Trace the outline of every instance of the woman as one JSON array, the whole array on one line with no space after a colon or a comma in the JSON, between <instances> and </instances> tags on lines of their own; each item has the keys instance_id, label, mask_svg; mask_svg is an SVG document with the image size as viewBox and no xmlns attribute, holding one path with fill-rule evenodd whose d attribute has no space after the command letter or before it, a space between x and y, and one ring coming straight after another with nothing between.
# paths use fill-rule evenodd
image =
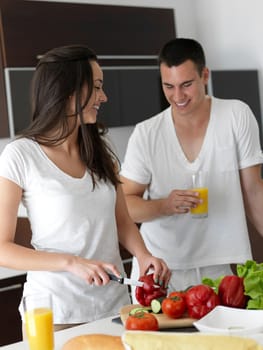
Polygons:
<instances>
[{"instance_id":1,"label":"woman","mask_svg":"<svg viewBox=\"0 0 263 350\"><path fill-rule=\"evenodd\" d=\"M55 330L90 321L118 313L121 306L130 302L126 286L110 281L107 272L119 275L124 273L118 246L118 241L139 260L141 274L145 274L150 268L154 270L155 278L167 285L170 273L163 260L153 257L146 248L136 226L129 217L119 180L117 159L104 138L105 130L96 123L99 107L108 100L103 90L103 74L94 52L85 46L72 45L53 49L43 56L37 65L32 84L32 98L33 120L30 126L15 140L5 147L0 159L0 266L29 271L24 288L24 295L46 291L52 294ZM34 250L17 245L14 240L18 208L21 200L26 208L32 231L32 244Z\"/></svg>"}]
</instances>

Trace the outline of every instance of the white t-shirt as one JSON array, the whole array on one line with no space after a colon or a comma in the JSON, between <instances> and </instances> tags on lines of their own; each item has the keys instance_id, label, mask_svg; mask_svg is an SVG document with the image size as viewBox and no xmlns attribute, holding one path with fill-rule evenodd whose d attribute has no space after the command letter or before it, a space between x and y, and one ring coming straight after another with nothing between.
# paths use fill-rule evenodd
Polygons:
<instances>
[{"instance_id":1,"label":"white t-shirt","mask_svg":"<svg viewBox=\"0 0 263 350\"><path fill-rule=\"evenodd\" d=\"M32 233L32 245L38 250L61 253L68 253L95 260L101 260L115 264L123 272L123 267L119 251L115 212L116 191L113 186L102 181L93 190L91 177L87 171L82 178L73 178L59 169L46 155L37 142L23 138L12 142L5 148L0 157L0 176L7 178L19 185L23 190L22 202L26 208L31 225ZM79 323L91 321L118 313L121 306L130 303L127 288L115 282L111 282L105 286L98 287L89 285L78 277L68 272L29 271L24 288L24 295L36 292L47 291L51 293L53 298L54 318L54 323Z\"/></svg>"},{"instance_id":2,"label":"white t-shirt","mask_svg":"<svg viewBox=\"0 0 263 350\"><path fill-rule=\"evenodd\" d=\"M141 232L148 248L153 255L163 258L171 269L186 269L223 264L243 262L251 258L251 251L242 197L239 174L239 169L249 167L263 162L259 139L259 131L255 118L247 105L240 101L212 98L210 119L202 147L197 159L193 162L189 162L183 152L177 137L171 114L171 107L156 116L138 124L135 128L129 140L121 173L124 177L142 184L148 184L148 199L157 199L167 197L173 189L179 189L190 188L189 183L190 175L200 169L207 176L209 192L209 211L208 218L200 219L193 219L189 213L185 214L160 217L141 225Z\"/></svg>"}]
</instances>

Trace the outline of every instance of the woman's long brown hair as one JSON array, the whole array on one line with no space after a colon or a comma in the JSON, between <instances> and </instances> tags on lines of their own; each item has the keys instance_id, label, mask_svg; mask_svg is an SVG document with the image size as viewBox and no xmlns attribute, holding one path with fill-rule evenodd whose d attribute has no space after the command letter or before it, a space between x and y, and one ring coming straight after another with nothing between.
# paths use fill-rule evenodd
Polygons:
<instances>
[{"instance_id":1,"label":"woman's long brown hair","mask_svg":"<svg viewBox=\"0 0 263 350\"><path fill-rule=\"evenodd\" d=\"M78 134L78 141L81 158L86 165L92 178L94 188L99 180L109 181L116 187L119 183L119 179L116 170L116 163L119 164L119 160L106 141L105 136L107 129L104 125L99 123L89 124L84 124L82 111L87 104L93 91L93 74L91 65L91 61L98 61L96 55L91 49L86 46L80 45L70 45L56 48L47 52L40 60L34 73L31 88L32 122L26 129L19 133L19 137L24 137L36 140L41 144L51 147L61 144L74 130L77 124L77 116L79 116L81 123ZM74 93L76 97L75 115L67 116L67 105L69 97L73 95ZM84 86L88 86L88 90L86 101L81 103L82 92ZM67 118L75 118L75 124L71 128ZM55 136L48 136L52 130L56 130Z\"/></svg>"}]
</instances>

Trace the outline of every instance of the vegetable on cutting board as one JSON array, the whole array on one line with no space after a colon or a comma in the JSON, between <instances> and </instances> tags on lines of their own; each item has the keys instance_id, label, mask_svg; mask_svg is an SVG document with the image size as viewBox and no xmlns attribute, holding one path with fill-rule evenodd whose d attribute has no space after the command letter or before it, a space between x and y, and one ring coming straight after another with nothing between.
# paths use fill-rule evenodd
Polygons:
<instances>
[{"instance_id":1,"label":"vegetable on cutting board","mask_svg":"<svg viewBox=\"0 0 263 350\"><path fill-rule=\"evenodd\" d=\"M163 300L161 305L163 313L170 317L175 319L178 318L182 317L186 310L186 305L185 298L182 298L184 297L177 295L173 295L175 296L168 297Z\"/></svg>"},{"instance_id":2,"label":"vegetable on cutting board","mask_svg":"<svg viewBox=\"0 0 263 350\"><path fill-rule=\"evenodd\" d=\"M162 298L154 299L151 301L151 308L152 312L156 314L161 313L162 313L162 301L166 298L164 297L160 297Z\"/></svg>"},{"instance_id":3,"label":"vegetable on cutting board","mask_svg":"<svg viewBox=\"0 0 263 350\"><path fill-rule=\"evenodd\" d=\"M129 312L129 315L133 315L138 312L145 312L147 313L152 311L152 308L150 307L137 307L133 309Z\"/></svg>"},{"instance_id":4,"label":"vegetable on cutting board","mask_svg":"<svg viewBox=\"0 0 263 350\"><path fill-rule=\"evenodd\" d=\"M157 331L159 328L159 326L157 318L152 314L148 312L140 311L142 312L137 311L134 315L129 315L125 323L125 329L130 330L134 330L153 331Z\"/></svg>"},{"instance_id":5,"label":"vegetable on cutting board","mask_svg":"<svg viewBox=\"0 0 263 350\"><path fill-rule=\"evenodd\" d=\"M135 296L140 305L146 306L150 306L152 300L155 299L162 297L167 295L167 289L166 289L161 286L155 287L156 283L155 283L153 278L153 274L147 274L149 275L140 276L139 281L145 282L144 283L143 287L139 287L137 286L135 290Z\"/></svg>"}]
</instances>

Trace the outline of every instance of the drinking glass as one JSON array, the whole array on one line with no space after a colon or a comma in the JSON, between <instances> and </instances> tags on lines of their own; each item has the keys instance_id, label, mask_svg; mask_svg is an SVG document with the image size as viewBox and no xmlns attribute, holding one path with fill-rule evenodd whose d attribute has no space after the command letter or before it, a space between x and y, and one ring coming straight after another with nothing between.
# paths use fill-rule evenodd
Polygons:
<instances>
[{"instance_id":1,"label":"drinking glass","mask_svg":"<svg viewBox=\"0 0 263 350\"><path fill-rule=\"evenodd\" d=\"M206 181L205 174L200 171L193 174L192 175L192 190L199 193L199 198L202 199L202 202L198 204L195 208L191 208L191 210L190 210L192 218L203 218L208 217L208 189Z\"/></svg>"},{"instance_id":2,"label":"drinking glass","mask_svg":"<svg viewBox=\"0 0 263 350\"><path fill-rule=\"evenodd\" d=\"M36 294L23 297L23 304L25 320L26 332L29 344L30 350L54 350L54 338L53 321L52 302L52 298L50 294Z\"/></svg>"}]
</instances>

